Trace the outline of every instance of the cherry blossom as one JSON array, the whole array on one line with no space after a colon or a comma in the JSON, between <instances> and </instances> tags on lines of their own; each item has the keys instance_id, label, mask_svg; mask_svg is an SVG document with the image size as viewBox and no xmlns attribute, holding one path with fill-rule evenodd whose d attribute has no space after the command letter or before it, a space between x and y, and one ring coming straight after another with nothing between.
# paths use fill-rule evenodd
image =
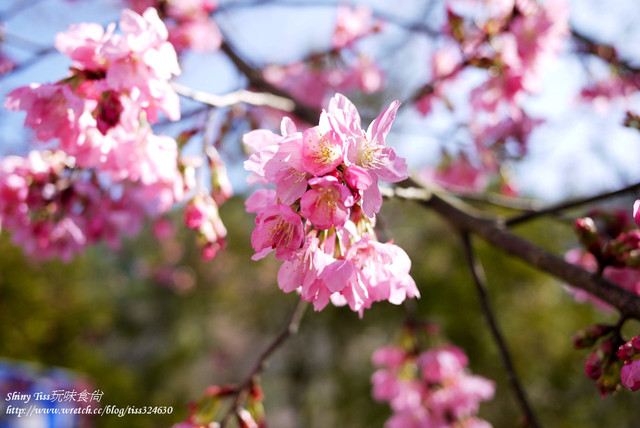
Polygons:
<instances>
[{"instance_id":1,"label":"cherry blossom","mask_svg":"<svg viewBox=\"0 0 640 428\"><path fill-rule=\"evenodd\" d=\"M0 219L4 228L12 233L12 240L23 248L27 254L39 258L59 257L66 261L84 250L86 246L104 240L112 247L119 247L121 236L132 236L138 232L148 211L147 202L138 196L135 185L126 182L120 183L117 190L102 187L94 173L77 170L73 164L74 160L62 152L32 151L25 157L11 156L3 158L0 164Z\"/></svg>"},{"instance_id":2,"label":"cherry blossom","mask_svg":"<svg viewBox=\"0 0 640 428\"><path fill-rule=\"evenodd\" d=\"M277 258L283 261L278 276L279 287L285 292L298 291L302 299L313 303L316 310L322 309L330 302L337 306L347 305L362 316L364 309L370 308L373 302L385 300L398 305L408 297L419 297L419 291L409 273L411 264L410 259L402 249L392 243L378 243L374 232L375 214L380 208L381 198L377 184L379 179L394 182L407 178L406 164L385 141L399 104L395 101L373 121L366 132L362 130L357 109L345 96L338 94L329 102L329 108L321 114L318 125L300 132L290 119L283 119L280 135L264 130L254 130L244 135L243 142L253 152L245 163L250 183L275 184L275 189L260 189L246 200L246 211L257 213L256 226L252 235L252 245L256 253L253 258L261 258L275 249Z\"/></svg>"},{"instance_id":3,"label":"cherry blossom","mask_svg":"<svg viewBox=\"0 0 640 428\"><path fill-rule=\"evenodd\" d=\"M479 403L493 398L495 387L494 383L482 377L469 374L467 367L468 359L462 350L452 345L434 348L417 355L400 348L388 346L378 349L372 356L372 363L379 368L372 376L373 396L376 400L389 402L393 414L384 427L424 427L428 426L449 427L466 426L491 427L488 423L476 417L479 409Z\"/></svg>"},{"instance_id":4,"label":"cherry blossom","mask_svg":"<svg viewBox=\"0 0 640 428\"><path fill-rule=\"evenodd\" d=\"M337 9L336 25L332 39L332 44L335 49L340 49L352 43L359 38L377 29L372 24L372 12L370 8L366 6L359 6L339 5Z\"/></svg>"},{"instance_id":5,"label":"cherry blossom","mask_svg":"<svg viewBox=\"0 0 640 428\"><path fill-rule=\"evenodd\" d=\"M168 29L168 39L173 45L177 52L181 53L188 49L198 52L216 51L222 43L222 35L211 15L218 7L217 0L170 0L166 1L156 0L125 0L136 13L143 13L147 8L152 7L160 11Z\"/></svg>"},{"instance_id":6,"label":"cherry blossom","mask_svg":"<svg viewBox=\"0 0 640 428\"><path fill-rule=\"evenodd\" d=\"M187 227L196 230L197 233L196 238L204 260L211 260L222 249L226 248L226 242L225 240L227 233L226 229L220 218L217 204L209 195L197 194L186 205L184 211L184 220Z\"/></svg>"},{"instance_id":7,"label":"cherry blossom","mask_svg":"<svg viewBox=\"0 0 640 428\"><path fill-rule=\"evenodd\" d=\"M55 148L54 154L32 152L21 171L32 171L30 166L51 162L53 171L45 193L29 186L29 210L39 211L44 205L55 209L56 215L45 221L28 223L30 227L14 232L13 240L22 244L29 253L38 250L43 258L58 255L67 260L88 244L103 239L115 247L119 241L118 234L132 235L139 229L142 219L160 215L182 200L190 185L185 174L188 168L179 169L180 160L176 141L172 137L155 135L149 124L157 121L160 111L173 121L181 117L178 98L168 79L180 73L175 51L167 39L167 30L154 9L147 9L141 16L130 10L123 10L119 25L121 33L115 33L115 23L105 29L97 24L77 24L56 37L56 47L73 61L69 77L52 84L34 84L12 90L4 105L10 110L26 111L25 125L34 129L37 142L46 148ZM5 171L14 182L17 173L9 166L20 162L14 159L4 163ZM3 223L11 225L10 213L2 214ZM43 248L45 235L51 241L47 248ZM50 199L63 195L63 199L54 203Z\"/></svg>"}]
</instances>

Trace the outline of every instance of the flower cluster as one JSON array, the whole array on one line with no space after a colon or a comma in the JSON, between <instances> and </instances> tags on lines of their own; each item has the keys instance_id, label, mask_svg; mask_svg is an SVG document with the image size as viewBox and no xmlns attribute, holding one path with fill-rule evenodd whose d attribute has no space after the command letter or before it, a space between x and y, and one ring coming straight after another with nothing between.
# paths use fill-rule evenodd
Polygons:
<instances>
[{"instance_id":1,"label":"flower cluster","mask_svg":"<svg viewBox=\"0 0 640 428\"><path fill-rule=\"evenodd\" d=\"M168 28L168 39L179 54L187 49L191 49L198 52L216 51L222 43L222 35L217 25L210 15L216 10L218 5L216 0L126 0L130 7L138 13L143 13L147 8L152 7L160 11L161 16Z\"/></svg>"},{"instance_id":2,"label":"flower cluster","mask_svg":"<svg viewBox=\"0 0 640 428\"><path fill-rule=\"evenodd\" d=\"M358 39L371 33L379 30L379 25L372 23L372 12L370 8L364 5L358 6L353 6L342 4L337 7L336 25L332 39L332 44L335 49L339 49L348 46Z\"/></svg>"},{"instance_id":3,"label":"flower cluster","mask_svg":"<svg viewBox=\"0 0 640 428\"><path fill-rule=\"evenodd\" d=\"M12 238L15 243L23 247L26 253L37 258L47 258L58 256L67 262L87 245L103 240L112 247L118 247L121 235L131 236L139 232L146 210L140 188L122 182L117 189L106 189L101 186L96 176L90 171L82 171L73 166L74 159L61 152L33 151L25 157L11 156L3 158L0 164L0 216L3 228L13 231Z\"/></svg>"},{"instance_id":4,"label":"flower cluster","mask_svg":"<svg viewBox=\"0 0 640 428\"><path fill-rule=\"evenodd\" d=\"M406 164L385 141L399 106L397 101L388 106L371 124L365 133L361 128L359 112L344 95L337 94L322 113L318 125L300 132L289 118L284 118L280 136L266 130L256 130L244 135L244 143L255 151L245 163L245 168L250 171L249 183L274 184L276 189L260 189L246 201L247 212L257 213L251 244L256 252L253 258L258 259L275 250L277 258L283 261L278 276L279 287L286 292L298 290L303 300L313 302L315 309L320 310L331 301L337 305L346 304L361 315L375 301L387 300L398 305L407 297L418 297L419 293L409 273L411 263L405 252L393 243L378 243L373 227L382 202L378 181L397 182L408 177Z\"/></svg>"},{"instance_id":5,"label":"flower cluster","mask_svg":"<svg viewBox=\"0 0 640 428\"><path fill-rule=\"evenodd\" d=\"M348 66L336 67L325 63L319 59L311 63L297 62L285 66L271 65L264 68L263 73L265 80L287 91L297 99L311 106L321 107L331 91L344 92L350 92L356 90L360 90L366 93L372 93L378 91L383 85L384 77L382 72L372 60L365 56L355 56L348 61Z\"/></svg>"},{"instance_id":6,"label":"flower cluster","mask_svg":"<svg viewBox=\"0 0 640 428\"><path fill-rule=\"evenodd\" d=\"M431 349L418 355L400 348L388 346L378 349L372 357L373 364L380 368L372 375L373 395L376 400L389 402L394 414L385 424L385 428L464 427L484 428L492 426L487 422L476 417L480 402L492 399L495 391L495 383L480 376L472 375L468 372L468 358L460 348L450 345Z\"/></svg>"},{"instance_id":7,"label":"flower cluster","mask_svg":"<svg viewBox=\"0 0 640 428\"><path fill-rule=\"evenodd\" d=\"M454 30L453 36L461 41L461 48L466 57L474 57L477 66L488 69L490 77L485 83L474 90L471 97L472 104L477 109L495 114L504 101L510 117L514 118L520 114L519 102L526 93L538 92L544 67L556 56L569 33L568 20L569 15L568 6L565 0L550 0L541 5L532 0L519 1L515 0L500 2L501 6L480 26L474 20L474 29L462 29L463 19L453 12L461 1L449 0L450 18L448 24L450 30Z\"/></svg>"},{"instance_id":8,"label":"flower cluster","mask_svg":"<svg viewBox=\"0 0 640 428\"><path fill-rule=\"evenodd\" d=\"M640 389L640 336L636 336L619 348L617 355L624 363L624 364L621 370L621 382L623 386L633 391L636 391Z\"/></svg>"},{"instance_id":9,"label":"flower cluster","mask_svg":"<svg viewBox=\"0 0 640 428\"><path fill-rule=\"evenodd\" d=\"M161 183L171 187L180 181L176 163L177 145L173 139L154 135L148 123L156 123L160 110L173 120L180 119L180 108L177 93L170 87L169 78L180 73L175 52L168 42L166 29L154 9L149 9L141 16L130 10L123 10L120 25L123 34L116 34L113 23L105 31L99 24L78 24L56 37L56 48L73 60L72 74L62 81L52 84L34 84L16 89L9 94L5 105L9 110L26 110L25 125L34 129L37 140L43 143L55 138L59 140L59 148L76 159L77 167L93 168L106 173L112 181L140 181L145 184Z\"/></svg>"},{"instance_id":10,"label":"flower cluster","mask_svg":"<svg viewBox=\"0 0 640 428\"><path fill-rule=\"evenodd\" d=\"M566 253L565 260L592 272L602 272L602 276L633 293L640 295L640 231L636 229L630 229L631 224L627 213L623 211L611 211L593 210L588 217L578 219L575 223L575 230L583 248L575 248ZM584 291L572 288L568 288L578 301L589 301L601 309L608 310L612 309L609 305Z\"/></svg>"},{"instance_id":11,"label":"flower cluster","mask_svg":"<svg viewBox=\"0 0 640 428\"><path fill-rule=\"evenodd\" d=\"M465 121L475 143L477 172L488 177L497 176L501 185L508 176L500 167L504 159L521 157L526 154L529 135L542 121L529 115L522 107L524 98L539 91L546 66L556 58L569 34L568 19L568 8L565 0L551 0L540 3L534 0L509 0L499 1L477 0L446 0L445 7L447 15L443 30L448 36L432 54L430 82L422 88L415 101L415 108L424 115L430 112L437 101L454 111L464 111L453 104L459 89L451 85L456 78L466 79L470 76L485 76L484 80L469 91L469 103L473 109L463 118L456 118L456 122ZM508 183L504 183L502 190L508 193L515 189Z\"/></svg>"},{"instance_id":12,"label":"flower cluster","mask_svg":"<svg viewBox=\"0 0 640 428\"><path fill-rule=\"evenodd\" d=\"M91 216L87 209L99 199L94 193L104 192L110 185L112 189L108 200L125 203L127 194L135 193L137 200L128 207L129 211L137 207L143 215L156 216L183 199L185 187L189 185L179 168L178 145L172 137L154 135L150 124L157 121L161 112L173 121L180 118L179 99L168 80L180 72L175 51L167 39L167 30L154 9L149 8L141 16L130 10L123 10L119 26L121 33L116 33L114 23L104 29L101 25L86 23L71 26L69 30L56 36L56 48L72 60L71 75L53 84L33 84L15 89L8 95L5 105L8 109L26 111L25 125L34 129L35 140L43 147L57 151L54 156L40 155L42 161L23 160L27 172L22 175L27 187L22 191L30 194L30 203L46 206L50 196L62 189L65 202L56 204L56 215L48 219L62 228L78 221L78 215ZM41 178L27 177L39 172L40 164L50 162L57 173L46 179L51 183L41 195L44 199L37 203L33 199L40 191L34 188ZM61 162L65 164L73 177L91 176L90 185L60 184L59 180L68 181L67 172L62 170ZM49 239L56 241L59 233L55 227L18 233L38 237L43 241L49 232ZM19 224L25 225L22 218L7 218L18 213L5 211L1 221L10 228L17 228ZM20 162L13 159L5 161L3 168L6 178L20 175L12 165ZM80 238L80 233L67 231L78 246L93 239ZM116 217L117 210L105 209L92 220L94 224L110 212ZM121 225L120 229L135 230L136 221L129 226ZM87 186L101 190L87 194ZM53 255L53 251L44 251L42 255ZM123 221L113 218L105 223ZM66 250L61 255L66 258L70 252ZM106 237L101 232L91 236ZM39 222L30 222L32 228Z\"/></svg>"}]
</instances>

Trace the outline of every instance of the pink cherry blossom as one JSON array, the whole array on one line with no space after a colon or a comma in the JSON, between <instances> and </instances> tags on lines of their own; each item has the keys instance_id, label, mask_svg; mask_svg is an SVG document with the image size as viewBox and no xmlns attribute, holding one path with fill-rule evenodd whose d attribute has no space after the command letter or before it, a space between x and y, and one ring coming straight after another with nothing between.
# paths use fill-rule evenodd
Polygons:
<instances>
[{"instance_id":1,"label":"pink cherry blossom","mask_svg":"<svg viewBox=\"0 0 640 428\"><path fill-rule=\"evenodd\" d=\"M394 149L385 145L385 139L390 129L399 105L397 101L393 102L371 123L366 132L361 131L360 117L352 103L344 96L337 94L330 102L328 110L330 117L329 122L336 132L342 135L348 142L346 149L345 164L348 166L354 164L364 169L369 173L372 184L367 187L363 195L363 210L367 216L372 217L380 208L382 201L380 192L377 185L378 179L390 182L398 182L408 177L406 161L397 155Z\"/></svg>"},{"instance_id":2,"label":"pink cherry blossom","mask_svg":"<svg viewBox=\"0 0 640 428\"><path fill-rule=\"evenodd\" d=\"M287 259L291 254L302 246L304 240L302 218L287 205L281 204L277 204L269 207L259 213L256 219L256 227L252 234L251 240L252 246L257 253L254 259L262 258L273 249L276 249L276 254L278 258Z\"/></svg>"},{"instance_id":3,"label":"pink cherry blossom","mask_svg":"<svg viewBox=\"0 0 640 428\"><path fill-rule=\"evenodd\" d=\"M339 135L334 131L330 129L323 131L321 127L317 126L306 130L302 136L302 163L306 171L316 176L321 176L326 174L333 170L343 162L343 142Z\"/></svg>"},{"instance_id":4,"label":"pink cherry blossom","mask_svg":"<svg viewBox=\"0 0 640 428\"><path fill-rule=\"evenodd\" d=\"M443 383L444 380L455 376L461 370L468 365L468 358L461 349L452 346L428 351L422 354L417 361L421 369L423 377L427 382L435 384Z\"/></svg>"},{"instance_id":5,"label":"pink cherry blossom","mask_svg":"<svg viewBox=\"0 0 640 428\"><path fill-rule=\"evenodd\" d=\"M136 195L137 187L127 182L120 183L114 188L103 188L93 172L76 170L73 157L68 157L62 152L42 152L32 151L26 157L6 156L0 164L0 219L4 228L12 232L12 241L23 247L26 253L39 258L61 257L66 262L88 245L104 240L110 247L118 247L122 235L132 236L140 230L144 218L147 214L146 201Z\"/></svg>"},{"instance_id":6,"label":"pink cherry blossom","mask_svg":"<svg viewBox=\"0 0 640 428\"><path fill-rule=\"evenodd\" d=\"M371 23L372 19L372 12L370 8L365 6L359 6L339 5L337 9L336 26L332 39L332 44L335 49L340 49L350 44L359 38L375 30Z\"/></svg>"},{"instance_id":7,"label":"pink cherry blossom","mask_svg":"<svg viewBox=\"0 0 640 428\"><path fill-rule=\"evenodd\" d=\"M623 386L633 391L636 391L640 389L640 360L634 360L633 362L624 365L621 370L621 381Z\"/></svg>"},{"instance_id":8,"label":"pink cherry blossom","mask_svg":"<svg viewBox=\"0 0 640 428\"><path fill-rule=\"evenodd\" d=\"M290 93L297 99L311 106L321 107L329 97L333 96L336 92L347 93L359 89L366 93L371 93L380 89L384 82L384 75L378 66L370 58L363 56L358 56L348 63L348 68L333 66L320 67L316 64L311 66L303 62L295 62L285 66L275 65L269 65L263 69L263 77L270 83Z\"/></svg>"},{"instance_id":9,"label":"pink cherry blossom","mask_svg":"<svg viewBox=\"0 0 640 428\"><path fill-rule=\"evenodd\" d=\"M465 193L474 193L480 192L486 188L488 184L488 176L486 170L473 164L466 155L463 154L455 160L448 156L444 156L444 164L436 168L424 168L420 173L420 179L427 183L432 183L454 192Z\"/></svg>"},{"instance_id":10,"label":"pink cherry blossom","mask_svg":"<svg viewBox=\"0 0 640 428\"><path fill-rule=\"evenodd\" d=\"M47 142L55 138L59 138L62 148L66 149L83 142L81 134L83 130L82 124L90 118L90 114L87 110L87 104L83 99L74 94L68 85L34 84L27 87L21 87L10 92L4 106L9 110L23 110L27 112L24 125L30 127L35 130L37 139L43 142Z\"/></svg>"},{"instance_id":11,"label":"pink cherry blossom","mask_svg":"<svg viewBox=\"0 0 640 428\"><path fill-rule=\"evenodd\" d=\"M329 301L329 295L320 291L319 276L327 264L329 264L333 259L330 255L326 254L320 247L320 240L313 234L308 234L302 247L291 257L284 261L278 272L278 283L280 288L285 292L290 292L299 288L303 300L313 302L315 310L321 310Z\"/></svg>"},{"instance_id":12,"label":"pink cherry blossom","mask_svg":"<svg viewBox=\"0 0 640 428\"><path fill-rule=\"evenodd\" d=\"M384 179L397 180L406 175L406 163L390 148L383 145L399 104L394 103L375 120L366 133L360 128L360 117L354 105L345 96L337 95L332 100L328 110L321 114L318 125L299 132L290 119L282 120L281 136L265 130L250 131L242 139L253 152L244 167L250 172L249 183L275 184L275 189L260 189L246 200L246 210L257 214L256 227L252 234L252 245L256 253L253 258L258 260L276 248L276 257L284 261L278 275L278 284L284 292L297 290L303 300L313 302L315 310L321 310L330 302L337 306L347 306L361 315L373 302L384 301L399 304L409 297L420 297L415 283L409 274L411 263L405 252L391 243L380 244L374 236L375 213L383 202L378 187L378 172ZM376 138L376 146L364 147L376 160L368 163L345 155L348 147L360 147L371 137Z\"/></svg>"},{"instance_id":13,"label":"pink cherry blossom","mask_svg":"<svg viewBox=\"0 0 640 428\"><path fill-rule=\"evenodd\" d=\"M258 189L245 200L245 206L247 212L257 214L272 205L275 205L277 200L276 193L275 189Z\"/></svg>"},{"instance_id":14,"label":"pink cherry blossom","mask_svg":"<svg viewBox=\"0 0 640 428\"><path fill-rule=\"evenodd\" d=\"M331 227L343 226L348 219L350 212L350 208L354 202L353 197L347 187L339 183L335 177L331 176L317 177L309 180L310 189L303 195L300 201L301 214L311 222L316 227L320 229L328 229Z\"/></svg>"},{"instance_id":15,"label":"pink cherry blossom","mask_svg":"<svg viewBox=\"0 0 640 428\"><path fill-rule=\"evenodd\" d=\"M309 174L305 171L302 152L303 138L301 133L296 132L280 139L276 153L264 164L264 174L268 181L276 184L277 192L277 196L283 204L291 204L298 200L305 192L308 186L308 178Z\"/></svg>"},{"instance_id":16,"label":"pink cherry blossom","mask_svg":"<svg viewBox=\"0 0 640 428\"><path fill-rule=\"evenodd\" d=\"M461 349L451 345L438 348L434 348L420 354L393 347L384 347L374 353L373 364L380 367L372 376L373 396L377 401L389 401L393 414L384 427L430 427L471 426L485 427L491 425L475 417L479 409L479 403L493 398L495 387L494 383L482 377L469 374L467 367L467 357Z\"/></svg>"},{"instance_id":17,"label":"pink cherry blossom","mask_svg":"<svg viewBox=\"0 0 640 428\"><path fill-rule=\"evenodd\" d=\"M186 205L184 211L184 219L187 227L196 231L196 237L204 260L210 260L222 249L227 245L225 240L227 232L220 218L217 205L213 199L208 195L199 194L192 198Z\"/></svg>"}]
</instances>

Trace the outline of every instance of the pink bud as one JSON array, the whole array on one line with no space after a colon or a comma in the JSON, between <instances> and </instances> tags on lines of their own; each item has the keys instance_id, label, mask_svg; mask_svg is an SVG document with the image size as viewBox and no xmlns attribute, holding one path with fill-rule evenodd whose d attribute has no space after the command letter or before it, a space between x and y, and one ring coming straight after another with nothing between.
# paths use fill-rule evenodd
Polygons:
<instances>
[{"instance_id":1,"label":"pink bud","mask_svg":"<svg viewBox=\"0 0 640 428\"><path fill-rule=\"evenodd\" d=\"M632 345L631 341L628 342L620 346L617 353L618 358L619 358L624 361L629 361L636 355L636 351Z\"/></svg>"},{"instance_id":2,"label":"pink bud","mask_svg":"<svg viewBox=\"0 0 640 428\"><path fill-rule=\"evenodd\" d=\"M575 348L583 348L591 346L601 337L607 334L612 331L612 326L601 324L596 324L587 327L581 330L575 334L572 338L573 343Z\"/></svg>"},{"instance_id":3,"label":"pink bud","mask_svg":"<svg viewBox=\"0 0 640 428\"><path fill-rule=\"evenodd\" d=\"M634 202L633 211L633 216L636 223L637 224L640 226L640 211L639 213L640 205L640 199L639 199Z\"/></svg>"},{"instance_id":4,"label":"pink bud","mask_svg":"<svg viewBox=\"0 0 640 428\"><path fill-rule=\"evenodd\" d=\"M585 366L585 373L590 378L596 380L602 375L604 368L613 352L613 345L610 340L606 340L599 345L588 357Z\"/></svg>"}]
</instances>

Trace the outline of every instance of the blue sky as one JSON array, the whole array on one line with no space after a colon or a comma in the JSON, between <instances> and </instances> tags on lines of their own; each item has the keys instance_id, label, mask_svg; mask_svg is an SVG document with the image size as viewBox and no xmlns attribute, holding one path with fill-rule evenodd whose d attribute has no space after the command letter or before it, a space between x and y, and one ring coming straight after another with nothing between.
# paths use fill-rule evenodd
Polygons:
<instances>
[{"instance_id":1,"label":"blue sky","mask_svg":"<svg viewBox=\"0 0 640 428\"><path fill-rule=\"evenodd\" d=\"M545 77L544 89L538 96L527 101L524 106L531 115L549 118L548 122L533 134L530 143L530 156L524 161L513 165L524 194L550 200L578 194L586 195L640 180L640 133L619 126L624 115L624 105L613 105L606 111L575 103L575 98L586 78L582 64L574 56L564 55ZM334 8L301 1L295 4L310 3L314 6L284 6L231 8L215 16L217 22L238 48L258 64L268 62L285 63L299 58L311 49L321 51L328 48L335 15ZM117 22L121 5L119 0L70 1L62 0L4 1L0 8L1 15L17 5L33 4L6 21L4 27L7 32L6 52L17 60L25 60L31 53L24 48L23 38L43 47L51 46L56 33L77 22ZM640 31L635 24L640 16L634 1L619 0L604 2L596 0L574 0L572 4L572 24L581 30L597 34L603 42L614 43L624 57L640 63ZM427 118L422 118L406 105L392 131L390 141L415 169L425 164L436 165L441 145L453 145L464 136L464 132L451 138L445 113L437 110ZM427 69L426 38L389 25L392 35L403 43L403 52L385 51L378 46L376 37L362 45L362 49L377 56L382 65L400 73L409 84L419 84ZM177 81L200 90L220 94L237 89L243 82L221 53L187 55L183 62L183 73ZM69 63L66 58L55 54L27 69L0 80L0 94L5 95L13 88L33 82L55 81L65 75ZM2 152L19 153L24 147L24 139L19 130L25 114L12 112L0 114L0 127L3 137ZM380 0L371 2L380 13L391 15L400 20L409 20L424 2L401 0L391 3ZM233 181L241 186L244 174L241 168L231 168ZM631 105L638 106L638 100L632 100ZM472 85L471 80L459 85Z\"/></svg>"}]
</instances>

